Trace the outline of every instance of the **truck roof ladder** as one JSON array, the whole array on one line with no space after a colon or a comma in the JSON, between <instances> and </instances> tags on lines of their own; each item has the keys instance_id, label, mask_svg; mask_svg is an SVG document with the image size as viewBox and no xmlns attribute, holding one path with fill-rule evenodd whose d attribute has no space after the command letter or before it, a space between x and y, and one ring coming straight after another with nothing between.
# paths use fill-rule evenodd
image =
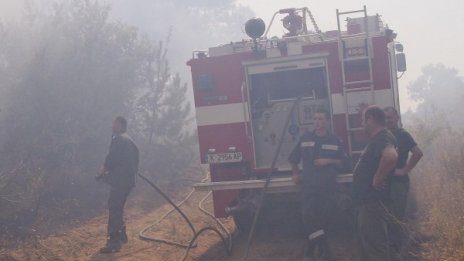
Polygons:
<instances>
[{"instance_id":1,"label":"truck roof ladder","mask_svg":"<svg viewBox=\"0 0 464 261\"><path fill-rule=\"evenodd\" d=\"M373 53L369 30L368 18L366 6L360 10L341 12L337 9L336 12L337 16L339 57L341 65L342 73L343 94L345 102L345 113L346 127L348 134L348 151L351 156L355 155L359 156L362 152L362 148L356 148L353 143L354 136L362 130L361 122L350 117L357 114L357 112L360 108L359 99L359 95L365 95L369 96L365 102L369 104L375 104L375 94L374 89L372 63ZM353 14L363 14L363 28L360 32L350 35L348 27L346 35L342 31L340 21L342 16ZM361 65L367 74L363 79L350 79L347 75L352 68ZM355 98L357 94L358 99L350 99L349 95Z\"/></svg>"}]
</instances>

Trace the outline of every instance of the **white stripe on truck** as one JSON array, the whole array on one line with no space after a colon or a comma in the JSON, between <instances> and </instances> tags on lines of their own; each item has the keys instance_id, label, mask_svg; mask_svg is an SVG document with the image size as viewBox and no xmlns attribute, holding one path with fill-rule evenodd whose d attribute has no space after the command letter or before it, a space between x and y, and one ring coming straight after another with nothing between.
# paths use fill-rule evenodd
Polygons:
<instances>
[{"instance_id":1,"label":"white stripe on truck","mask_svg":"<svg viewBox=\"0 0 464 261\"><path fill-rule=\"evenodd\" d=\"M248 103L234 103L232 104L228 104L209 106L196 107L196 120L198 126L205 126L223 124L227 124L244 122L248 121Z\"/></svg>"},{"instance_id":2,"label":"white stripe on truck","mask_svg":"<svg viewBox=\"0 0 464 261\"><path fill-rule=\"evenodd\" d=\"M249 122L248 111L248 103L233 103L231 104L224 104L220 105L196 107L196 120L198 126L205 126L225 124ZM360 104L366 103L370 105L372 102L371 95L371 91L358 91L356 92L351 92L347 93L348 97L349 111L350 114L355 114ZM382 90L375 90L375 104L382 108L389 106L394 106L393 91L392 89L386 89ZM345 98L341 93L332 94L332 114L345 114L346 112Z\"/></svg>"},{"instance_id":3,"label":"white stripe on truck","mask_svg":"<svg viewBox=\"0 0 464 261\"><path fill-rule=\"evenodd\" d=\"M348 110L350 114L356 114L360 104L367 104L372 105L372 97L370 89L369 91L363 91L349 92L347 93L348 105ZM384 89L382 90L374 90L375 98L374 104L382 108L390 106L394 106L393 89ZM346 112L345 98L341 93L332 94L332 110L333 114L345 114Z\"/></svg>"}]
</instances>

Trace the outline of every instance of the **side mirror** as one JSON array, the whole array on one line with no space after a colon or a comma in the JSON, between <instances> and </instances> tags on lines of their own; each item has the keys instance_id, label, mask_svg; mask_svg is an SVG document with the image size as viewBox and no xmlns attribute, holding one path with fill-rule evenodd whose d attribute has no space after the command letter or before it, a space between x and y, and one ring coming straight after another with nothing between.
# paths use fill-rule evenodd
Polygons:
<instances>
[{"instance_id":1,"label":"side mirror","mask_svg":"<svg viewBox=\"0 0 464 261\"><path fill-rule=\"evenodd\" d=\"M405 72L407 70L405 54L403 53L397 53L396 56L396 61L397 71L400 72Z\"/></svg>"}]
</instances>

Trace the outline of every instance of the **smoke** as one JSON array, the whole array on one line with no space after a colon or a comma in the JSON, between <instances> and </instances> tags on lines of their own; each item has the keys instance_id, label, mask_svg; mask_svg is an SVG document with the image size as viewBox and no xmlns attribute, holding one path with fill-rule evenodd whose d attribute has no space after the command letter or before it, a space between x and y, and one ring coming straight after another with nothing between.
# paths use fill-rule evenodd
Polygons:
<instances>
[{"instance_id":1,"label":"smoke","mask_svg":"<svg viewBox=\"0 0 464 261\"><path fill-rule=\"evenodd\" d=\"M17 20L20 19L23 5L21 1L11 0L2 0L4 1L0 1L0 17L1 21L5 22L13 20Z\"/></svg>"},{"instance_id":2,"label":"smoke","mask_svg":"<svg viewBox=\"0 0 464 261\"><path fill-rule=\"evenodd\" d=\"M175 1L151 0L140 0L128 1L121 0L112 2L112 19L125 21L138 27L141 31L146 33L151 39L160 40L165 40L169 34L168 55L173 70L180 73L181 78L190 83L190 73L186 63L192 56L192 51L197 50L204 50L209 47L234 41L239 41L247 37L242 30L244 23L255 14L249 8L237 6L233 0L227 0L215 1L211 0L193 1L173 0Z\"/></svg>"},{"instance_id":3,"label":"smoke","mask_svg":"<svg viewBox=\"0 0 464 261\"><path fill-rule=\"evenodd\" d=\"M51 5L36 1L28 1L24 6L18 19L2 24L0 30L0 94L2 101L0 124L0 186L0 234L6 231L17 232L8 229L38 225L44 228L58 220L68 220L96 213L105 200L94 200L102 197L105 187L95 183L94 177L108 149L112 118L119 113L129 118L129 132L140 147L142 161L147 163L140 169L149 171L151 176L162 177L163 182L167 182L183 174L180 170L198 158L196 154L196 143L191 132L182 132L190 119L188 103L185 95L187 87L179 77L169 69L169 60L166 56L165 44L160 44L158 38L151 40L142 34L142 30L123 22L109 20L110 7L97 1L69 1L55 2Z\"/></svg>"}]
</instances>

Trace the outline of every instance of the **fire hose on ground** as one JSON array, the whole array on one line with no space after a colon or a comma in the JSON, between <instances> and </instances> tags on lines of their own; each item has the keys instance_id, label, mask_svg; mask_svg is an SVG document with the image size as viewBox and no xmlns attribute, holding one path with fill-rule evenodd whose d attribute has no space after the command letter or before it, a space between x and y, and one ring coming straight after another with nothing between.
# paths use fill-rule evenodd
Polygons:
<instances>
[{"instance_id":1,"label":"fire hose on ground","mask_svg":"<svg viewBox=\"0 0 464 261\"><path fill-rule=\"evenodd\" d=\"M224 247L227 254L230 255L232 250L232 237L230 233L224 225L210 213L203 208L202 203L211 195L210 191L199 203L199 209L204 213L209 216L213 218L219 226L227 235L228 239L228 243L226 243L226 240L222 233L215 227L209 226L204 227L197 231L190 220L180 208L184 203L190 199L195 190L193 189L189 193L180 203L176 204L157 186L146 177L139 173L139 176L145 181L161 195L169 204L173 206L171 210L165 213L162 217L139 232L139 238L143 240L163 243L176 246L181 247L186 249L184 254L181 260L186 260L189 252L192 248L196 247L196 241L197 237L206 231L213 231L220 237ZM188 225L193 235L188 244L177 242L170 240L162 238L157 238L146 236L145 233L149 230L155 226L160 224L166 217L170 215L173 211L177 211L182 217ZM208 178L206 178L201 182L203 182Z\"/></svg>"},{"instance_id":2,"label":"fire hose on ground","mask_svg":"<svg viewBox=\"0 0 464 261\"><path fill-rule=\"evenodd\" d=\"M204 227L197 231L190 220L180 208L192 195L194 193L194 189L177 205L158 187L146 177L139 173L139 176L144 180L162 196L173 208L165 214L158 220L152 224L144 228L139 234L139 238L143 240L164 243L181 247L186 249L184 255L181 260L184 261L187 257L190 250L195 247L197 238L203 233L207 231L213 231L221 238L224 248L227 254L230 255L232 250L232 235L222 223L210 213L203 208L202 203L211 195L211 191L199 202L199 209L205 214L213 218L222 229L228 236L228 244L222 233L217 228L210 226ZM143 234L153 227L161 223L161 221L174 211L177 211L183 218L189 226L193 235L188 245L187 244L161 238L157 238L149 237ZM279 143L271 165L271 171L268 172L265 185L261 192L258 205L249 234L247 242L244 260L248 260L248 256L253 237L260 212L265 200L265 195L272 177L273 172L283 141L284 136L287 130L287 128L294 110L301 99L300 96L293 104L288 116L280 137ZM208 178L207 176L202 182L206 181Z\"/></svg>"},{"instance_id":3,"label":"fire hose on ground","mask_svg":"<svg viewBox=\"0 0 464 261\"><path fill-rule=\"evenodd\" d=\"M226 243L226 239L223 235L217 228L210 226L204 227L197 231L190 220L180 208L180 206L190 199L195 190L193 188L181 202L176 205L164 192L146 177L139 173L139 176L158 192L167 201L174 207L154 223L144 228L139 234L139 238L143 240L158 242L174 245L180 247L185 248L185 252L181 260L184 261L187 257L190 250L195 247L197 238L203 233L207 231L213 231L220 237L225 250L228 255L231 255L233 245L232 242L232 235L224 225L210 213L204 209L202 205L211 194L211 191L199 201L199 209L214 220L228 237L228 243ZM155 238L149 237L143 234L158 224L174 211L177 211L183 218L189 226L193 235L188 244L182 243L160 238ZM283 141L284 136L291 118L292 113L301 99L300 96L293 104L285 123L284 128L281 134L277 149L271 165L271 170L267 173L264 187L259 195L257 207L249 233L246 246L245 254L243 260L247 261L252 242L260 212L264 204L267 190L269 186ZM410 232L406 224L396 219L396 220L401 226L403 230L408 230ZM204 182L208 180L208 176L201 181ZM386 211L394 217L388 210ZM412 242L417 242L414 238Z\"/></svg>"}]
</instances>

